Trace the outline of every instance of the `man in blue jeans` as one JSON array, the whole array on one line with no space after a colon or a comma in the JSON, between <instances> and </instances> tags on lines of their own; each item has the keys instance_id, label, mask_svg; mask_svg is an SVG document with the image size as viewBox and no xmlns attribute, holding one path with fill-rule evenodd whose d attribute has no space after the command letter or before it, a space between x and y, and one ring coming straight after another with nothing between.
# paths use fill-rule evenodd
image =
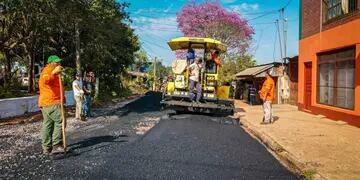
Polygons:
<instances>
[{"instance_id":1,"label":"man in blue jeans","mask_svg":"<svg viewBox=\"0 0 360 180\"><path fill-rule=\"evenodd\" d=\"M83 115L86 117L91 117L93 116L91 112L91 94L93 89L92 88L91 79L90 75L87 74L86 78L85 76L85 81L83 81L84 100L83 101Z\"/></svg>"},{"instance_id":2,"label":"man in blue jeans","mask_svg":"<svg viewBox=\"0 0 360 180\"><path fill-rule=\"evenodd\" d=\"M190 99L193 103L194 102L195 94L193 93L194 87L195 87L197 91L196 100L197 103L200 103L200 99L202 94L202 89L201 84L200 77L202 66L202 59L200 58L196 58L194 62L189 67L188 65L188 69L190 72L190 76L189 93Z\"/></svg>"}]
</instances>

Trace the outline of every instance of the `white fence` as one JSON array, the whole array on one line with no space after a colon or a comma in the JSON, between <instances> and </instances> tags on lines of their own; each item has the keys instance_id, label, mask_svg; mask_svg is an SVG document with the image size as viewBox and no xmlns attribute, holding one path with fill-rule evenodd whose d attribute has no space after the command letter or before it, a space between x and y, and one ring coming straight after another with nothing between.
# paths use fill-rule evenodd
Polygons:
<instances>
[{"instance_id":1,"label":"white fence","mask_svg":"<svg viewBox=\"0 0 360 180\"><path fill-rule=\"evenodd\" d=\"M0 119L5 118L19 116L28 113L41 111L38 107L38 95L35 96L23 97L17 98L1 99L0 102ZM71 106L75 104L75 102L73 96L73 91L67 91L65 92L66 102L66 106Z\"/></svg>"}]
</instances>

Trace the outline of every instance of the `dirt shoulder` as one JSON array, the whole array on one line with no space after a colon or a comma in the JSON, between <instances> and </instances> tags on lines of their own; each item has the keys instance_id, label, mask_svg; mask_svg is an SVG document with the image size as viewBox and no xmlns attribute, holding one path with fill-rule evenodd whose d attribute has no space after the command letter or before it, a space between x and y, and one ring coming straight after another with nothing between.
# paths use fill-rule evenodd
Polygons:
<instances>
[{"instance_id":1,"label":"dirt shoulder","mask_svg":"<svg viewBox=\"0 0 360 180\"><path fill-rule=\"evenodd\" d=\"M16 155L20 152L26 151L26 149L40 142L41 137L40 133L41 127L42 116L40 112L26 115L20 117L10 118L6 119L6 121L1 121L0 126L0 151L2 152L0 155L0 161L3 161L12 157ZM134 101L143 95L135 95L126 98L118 99L114 99L113 101L94 108L93 111L95 116L94 120L86 122L80 122L74 119L75 111L73 107L66 107L67 127L67 131L71 132L78 128L82 126L86 126L90 124L96 123L97 117L103 116L112 113L118 109Z\"/></svg>"}]
</instances>

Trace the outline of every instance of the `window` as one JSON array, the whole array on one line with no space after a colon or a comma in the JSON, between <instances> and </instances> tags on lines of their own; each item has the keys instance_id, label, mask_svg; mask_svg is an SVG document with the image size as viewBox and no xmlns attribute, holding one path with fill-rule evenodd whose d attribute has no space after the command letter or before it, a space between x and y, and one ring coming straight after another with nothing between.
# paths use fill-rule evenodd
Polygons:
<instances>
[{"instance_id":1,"label":"window","mask_svg":"<svg viewBox=\"0 0 360 180\"><path fill-rule=\"evenodd\" d=\"M355 52L354 48L339 52L333 53L324 54L319 56L318 67L318 93L317 95L318 103L323 104L349 109L354 109L355 79Z\"/></svg>"},{"instance_id":2,"label":"window","mask_svg":"<svg viewBox=\"0 0 360 180\"><path fill-rule=\"evenodd\" d=\"M325 23L327 21L343 15L353 12L357 10L357 0L323 0L324 15L324 19Z\"/></svg>"}]
</instances>

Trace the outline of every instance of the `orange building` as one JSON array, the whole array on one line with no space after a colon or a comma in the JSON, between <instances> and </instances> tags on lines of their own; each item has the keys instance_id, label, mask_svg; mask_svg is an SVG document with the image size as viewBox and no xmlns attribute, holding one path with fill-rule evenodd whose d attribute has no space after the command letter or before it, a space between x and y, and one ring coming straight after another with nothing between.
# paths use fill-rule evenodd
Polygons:
<instances>
[{"instance_id":1,"label":"orange building","mask_svg":"<svg viewBox=\"0 0 360 180\"><path fill-rule=\"evenodd\" d=\"M316 114L321 114L331 119L345 121L353 125L360 126L360 0L300 0L300 31L299 54L299 64L298 101L299 109Z\"/></svg>"}]
</instances>

